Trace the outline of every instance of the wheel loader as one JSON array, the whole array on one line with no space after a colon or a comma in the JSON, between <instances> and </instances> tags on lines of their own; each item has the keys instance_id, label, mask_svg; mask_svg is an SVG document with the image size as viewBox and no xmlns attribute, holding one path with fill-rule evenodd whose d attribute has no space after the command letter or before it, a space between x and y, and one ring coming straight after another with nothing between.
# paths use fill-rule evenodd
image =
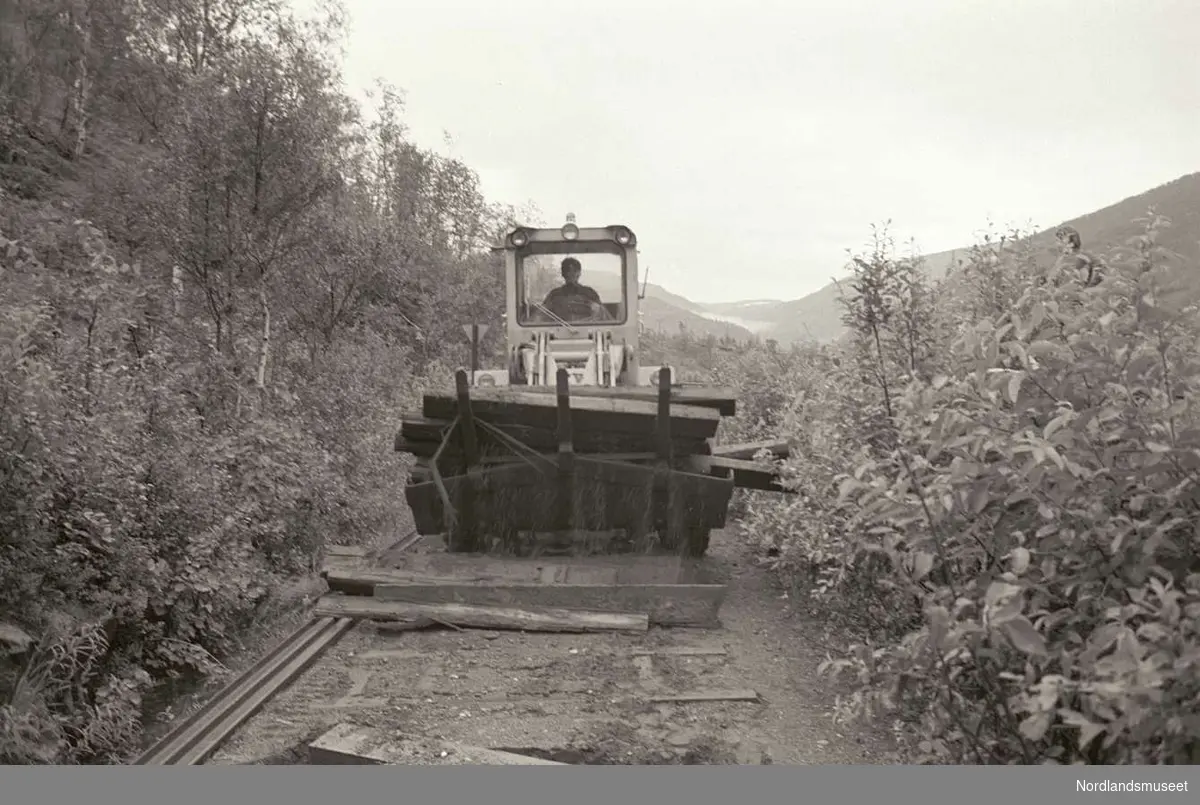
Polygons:
<instances>
[{"instance_id":1,"label":"wheel loader","mask_svg":"<svg viewBox=\"0 0 1200 805\"><path fill-rule=\"evenodd\" d=\"M561 228L516 227L494 249L504 254L506 366L458 370L453 387L424 394L421 414L404 415L394 448L417 458L405 491L419 534L444 536L449 551L527 556L548 553L665 553L698 558L708 549L710 532L724 527L735 487L783 492L771 458L786 458L787 442L719 445L716 437L722 417L735 415L736 398L729 388L675 383L671 366L647 365L640 350L638 239L627 225L579 227L571 214Z\"/></svg>"}]
</instances>

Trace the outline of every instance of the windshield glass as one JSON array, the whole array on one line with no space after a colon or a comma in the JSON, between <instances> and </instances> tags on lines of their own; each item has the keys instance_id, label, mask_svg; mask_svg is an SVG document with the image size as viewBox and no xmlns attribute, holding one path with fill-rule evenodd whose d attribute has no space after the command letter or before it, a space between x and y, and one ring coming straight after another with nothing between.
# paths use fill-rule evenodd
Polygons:
<instances>
[{"instance_id":1,"label":"windshield glass","mask_svg":"<svg viewBox=\"0 0 1200 805\"><path fill-rule=\"evenodd\" d=\"M518 258L517 268L518 286L518 322L522 325L560 325L564 322L574 325L619 324L625 322L624 259L620 253L596 253L574 254L565 251L557 253L526 255Z\"/></svg>"}]
</instances>

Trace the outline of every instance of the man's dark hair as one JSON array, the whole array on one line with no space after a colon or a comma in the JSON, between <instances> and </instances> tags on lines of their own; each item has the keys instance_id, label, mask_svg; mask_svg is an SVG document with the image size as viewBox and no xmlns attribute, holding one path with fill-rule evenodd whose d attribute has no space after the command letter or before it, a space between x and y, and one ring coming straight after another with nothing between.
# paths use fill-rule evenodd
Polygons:
<instances>
[{"instance_id":1,"label":"man's dark hair","mask_svg":"<svg viewBox=\"0 0 1200 805\"><path fill-rule=\"evenodd\" d=\"M561 270L564 272L569 269L573 269L581 271L582 268L579 260L573 257L566 257L561 264Z\"/></svg>"}]
</instances>

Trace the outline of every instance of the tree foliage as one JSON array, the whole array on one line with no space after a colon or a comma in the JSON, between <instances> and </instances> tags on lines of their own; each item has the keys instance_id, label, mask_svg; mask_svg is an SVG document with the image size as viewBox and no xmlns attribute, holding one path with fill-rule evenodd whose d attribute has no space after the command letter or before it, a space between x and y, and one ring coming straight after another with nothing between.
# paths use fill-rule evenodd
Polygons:
<instances>
[{"instance_id":1,"label":"tree foliage","mask_svg":"<svg viewBox=\"0 0 1200 805\"><path fill-rule=\"evenodd\" d=\"M404 463L390 452L396 416L430 382L445 382L464 355L459 323L499 321L503 281L484 243L515 215L484 200L477 176L462 163L418 148L406 136L400 92L382 86L378 112L368 115L350 101L339 76L340 14L299 20L274 0L17 0L0 11L0 621L39 637L22 653L0 662L0 762L110 762L126 756L139 744L142 698L160 684L214 672L251 623L294 602L297 579L312 571L325 543L396 539L408 528L403 501Z\"/></svg>"}]
</instances>

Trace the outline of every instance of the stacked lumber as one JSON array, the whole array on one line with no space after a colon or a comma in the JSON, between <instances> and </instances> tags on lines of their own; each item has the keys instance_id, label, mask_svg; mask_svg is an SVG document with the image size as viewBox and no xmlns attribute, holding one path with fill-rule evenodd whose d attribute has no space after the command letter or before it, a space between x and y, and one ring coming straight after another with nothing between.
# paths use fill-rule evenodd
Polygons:
<instances>
[{"instance_id":1,"label":"stacked lumber","mask_svg":"<svg viewBox=\"0 0 1200 805\"><path fill-rule=\"evenodd\" d=\"M656 432L657 402L596 395L579 395L572 389L570 405L577 431L593 430L643 435L653 437ZM557 400L554 394L504 389L471 389L471 403L475 416L495 424L513 424L554 429L557 423ZM674 404L671 408L671 429L682 437L704 439L714 436L721 418L719 411L701 406ZM453 392L435 392L424 395L422 415L434 419L450 420L457 414L457 397Z\"/></svg>"},{"instance_id":2,"label":"stacked lumber","mask_svg":"<svg viewBox=\"0 0 1200 805\"><path fill-rule=\"evenodd\" d=\"M657 404L653 389L606 389L573 386L570 400L573 428L573 448L580 453L630 453L653 449L657 423ZM557 449L557 400L553 389L471 389L471 411L476 418L537 451L548 452ZM671 407L671 432L673 451L679 455L707 455L729 397L695 397L695 405L682 388L672 395L686 401ZM420 415L405 415L394 447L425 459L435 454L459 410L455 392L426 393ZM448 456L461 455L460 441L453 438L442 454ZM501 447L499 439L483 427L480 442Z\"/></svg>"},{"instance_id":3,"label":"stacked lumber","mask_svg":"<svg viewBox=\"0 0 1200 805\"><path fill-rule=\"evenodd\" d=\"M672 388L670 398L672 405L683 405L714 409L723 417L733 417L736 413L736 392L733 388L710 386L680 386ZM627 387L571 386L571 397L584 397L605 398L656 403L658 399L658 388L653 386ZM522 386L518 388L472 388L472 399L504 399L513 392L555 395L555 388L551 386Z\"/></svg>"},{"instance_id":4,"label":"stacked lumber","mask_svg":"<svg viewBox=\"0 0 1200 805\"><path fill-rule=\"evenodd\" d=\"M394 444L395 451L409 453L419 458L430 458L436 453L454 418L436 419L417 414L405 414ZM573 440L574 449L581 454L607 454L621 455L651 450L654 444L652 438L640 433L612 432L586 427L586 417L582 426L577 426ZM481 416L489 425L537 452L553 452L557 449L558 438L553 424L545 427L499 422ZM706 455L710 451L711 440L704 438L691 438L673 434L672 442L673 452L678 455ZM492 434L485 430L480 435L480 443L485 448L492 447L504 452L511 452ZM462 457L461 440L453 437L441 453L446 458L457 459Z\"/></svg>"}]
</instances>

